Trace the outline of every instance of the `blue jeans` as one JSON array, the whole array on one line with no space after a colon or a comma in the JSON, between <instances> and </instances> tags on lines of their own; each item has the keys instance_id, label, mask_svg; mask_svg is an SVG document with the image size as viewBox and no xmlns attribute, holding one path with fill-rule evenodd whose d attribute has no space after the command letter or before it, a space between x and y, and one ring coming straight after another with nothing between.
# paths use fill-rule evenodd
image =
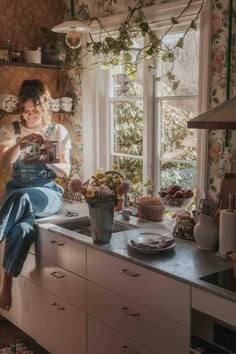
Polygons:
<instances>
[{"instance_id":1,"label":"blue jeans","mask_svg":"<svg viewBox=\"0 0 236 354\"><path fill-rule=\"evenodd\" d=\"M36 240L36 235L34 226L35 222L35 217L46 217L54 214L61 208L63 190L53 182L49 182L42 186L38 187L34 186L32 187L15 188L13 183L8 184L0 212L0 242L5 239L5 246L3 262L3 269L10 275L16 277L20 274L27 255L32 244Z\"/></svg>"}]
</instances>

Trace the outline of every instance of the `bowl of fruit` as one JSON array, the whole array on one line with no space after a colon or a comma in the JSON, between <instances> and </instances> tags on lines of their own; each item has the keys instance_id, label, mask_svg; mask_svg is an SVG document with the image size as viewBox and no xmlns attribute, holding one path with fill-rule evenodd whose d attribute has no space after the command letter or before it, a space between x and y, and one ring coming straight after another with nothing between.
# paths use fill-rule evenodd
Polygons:
<instances>
[{"instance_id":1,"label":"bowl of fruit","mask_svg":"<svg viewBox=\"0 0 236 354\"><path fill-rule=\"evenodd\" d=\"M167 187L164 189L159 193L160 197L161 200L164 206L168 209L175 209L175 210L188 208L192 201L192 199L194 195L193 191L190 189L182 188L180 185L176 184L172 184L171 186Z\"/></svg>"}]
</instances>

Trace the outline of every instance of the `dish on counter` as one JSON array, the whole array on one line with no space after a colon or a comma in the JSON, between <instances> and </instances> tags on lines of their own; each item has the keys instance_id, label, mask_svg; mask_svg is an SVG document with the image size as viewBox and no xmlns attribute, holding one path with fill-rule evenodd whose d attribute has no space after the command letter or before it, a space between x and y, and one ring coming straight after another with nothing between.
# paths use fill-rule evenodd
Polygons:
<instances>
[{"instance_id":1,"label":"dish on counter","mask_svg":"<svg viewBox=\"0 0 236 354\"><path fill-rule=\"evenodd\" d=\"M177 245L174 238L169 236L163 236L156 234L150 232L150 234L146 233L143 235L139 235L135 238L137 239L132 239L128 241L128 246L129 248L144 254L155 254L160 253L173 248Z\"/></svg>"}]
</instances>

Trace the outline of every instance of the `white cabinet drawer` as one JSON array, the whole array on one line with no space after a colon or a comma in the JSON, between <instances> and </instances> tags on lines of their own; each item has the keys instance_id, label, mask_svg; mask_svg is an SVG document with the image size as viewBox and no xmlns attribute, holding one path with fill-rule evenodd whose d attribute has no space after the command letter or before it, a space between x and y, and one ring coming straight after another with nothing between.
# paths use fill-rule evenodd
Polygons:
<instances>
[{"instance_id":1,"label":"white cabinet drawer","mask_svg":"<svg viewBox=\"0 0 236 354\"><path fill-rule=\"evenodd\" d=\"M88 247L87 254L87 279L122 296L132 300L188 328L190 325L190 286L175 280L148 270L141 267L115 257L93 249Z\"/></svg>"},{"instance_id":2,"label":"white cabinet drawer","mask_svg":"<svg viewBox=\"0 0 236 354\"><path fill-rule=\"evenodd\" d=\"M189 349L189 330L180 325L169 320L134 303L96 285L90 282L87 282L87 310L88 314L106 324L141 345L159 354L187 354Z\"/></svg>"},{"instance_id":3,"label":"white cabinet drawer","mask_svg":"<svg viewBox=\"0 0 236 354\"><path fill-rule=\"evenodd\" d=\"M86 311L86 280L74 274L69 272L64 269L57 267L53 264L46 261L42 259L37 260L37 256L28 253L21 275L35 283L39 286L47 290L56 295L70 304L75 306L79 308L84 311Z\"/></svg>"},{"instance_id":4,"label":"white cabinet drawer","mask_svg":"<svg viewBox=\"0 0 236 354\"><path fill-rule=\"evenodd\" d=\"M36 253L38 257L46 260L70 271L82 277L86 277L86 246L80 244L75 240L69 238L65 236L52 232L48 230L46 225L39 225L38 228L38 234L36 243L31 248L31 252L35 254Z\"/></svg>"},{"instance_id":5,"label":"white cabinet drawer","mask_svg":"<svg viewBox=\"0 0 236 354\"><path fill-rule=\"evenodd\" d=\"M200 289L192 287L192 308L207 314L217 319L219 319L233 326L236 326L236 319L235 315L236 309L236 303L204 291Z\"/></svg>"},{"instance_id":6,"label":"white cabinet drawer","mask_svg":"<svg viewBox=\"0 0 236 354\"><path fill-rule=\"evenodd\" d=\"M55 296L42 290L43 289L38 288L37 299L38 303L37 304L39 313L38 315L39 323L37 331L37 341L52 354L86 354L86 314L62 301Z\"/></svg>"},{"instance_id":7,"label":"white cabinet drawer","mask_svg":"<svg viewBox=\"0 0 236 354\"><path fill-rule=\"evenodd\" d=\"M120 353L127 354L151 354L155 352L150 351L140 346L126 337L120 334L109 327L103 324L92 317L88 316L88 350L87 354L122 354Z\"/></svg>"}]
</instances>

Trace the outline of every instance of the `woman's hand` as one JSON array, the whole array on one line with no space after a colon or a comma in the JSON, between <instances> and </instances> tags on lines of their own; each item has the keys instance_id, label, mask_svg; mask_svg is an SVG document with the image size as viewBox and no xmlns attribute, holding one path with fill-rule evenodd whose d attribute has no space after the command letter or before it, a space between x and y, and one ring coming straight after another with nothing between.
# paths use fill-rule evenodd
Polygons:
<instances>
[{"instance_id":1,"label":"woman's hand","mask_svg":"<svg viewBox=\"0 0 236 354\"><path fill-rule=\"evenodd\" d=\"M18 141L19 146L22 143L34 142L38 142L41 146L43 143L44 145L45 139L42 134L38 133L39 132L35 132L25 136Z\"/></svg>"}]
</instances>

